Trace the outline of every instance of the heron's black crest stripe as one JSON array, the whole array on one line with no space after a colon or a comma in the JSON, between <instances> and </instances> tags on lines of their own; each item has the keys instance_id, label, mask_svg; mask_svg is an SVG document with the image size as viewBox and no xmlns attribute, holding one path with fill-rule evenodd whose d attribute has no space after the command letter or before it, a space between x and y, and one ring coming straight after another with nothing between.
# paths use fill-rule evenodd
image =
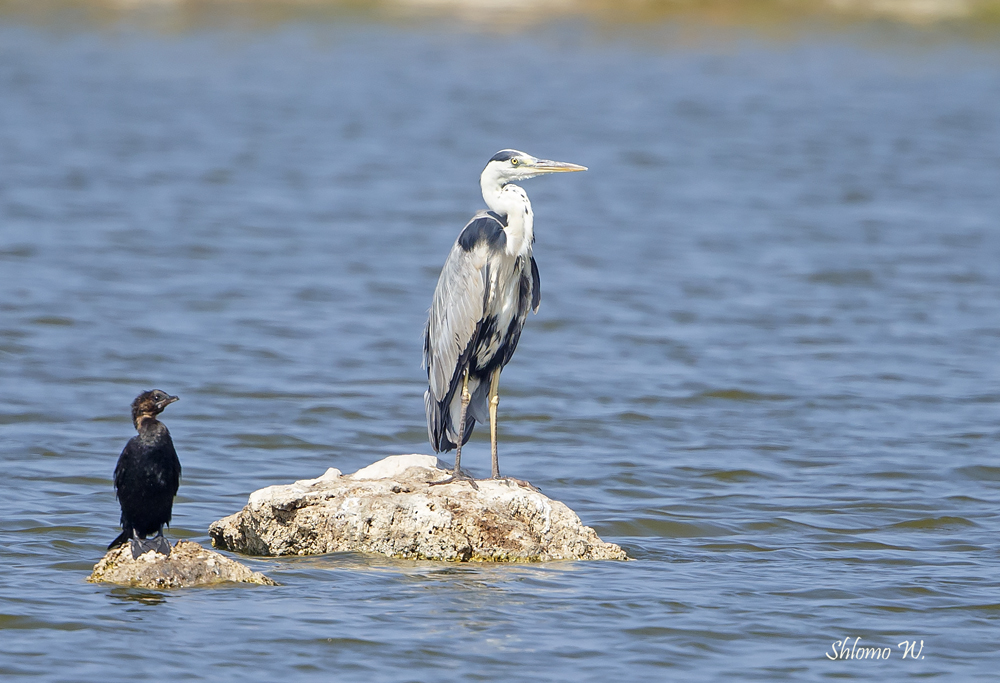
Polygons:
<instances>
[{"instance_id":1,"label":"heron's black crest stripe","mask_svg":"<svg viewBox=\"0 0 1000 683\"><path fill-rule=\"evenodd\" d=\"M509 149L498 151L489 161L507 161L513 157L517 156L519 153L518 151Z\"/></svg>"},{"instance_id":2,"label":"heron's black crest stripe","mask_svg":"<svg viewBox=\"0 0 1000 683\"><path fill-rule=\"evenodd\" d=\"M492 250L503 250L506 246L506 235L504 231L504 220L498 215L491 212L485 215L479 215L468 224L458 238L458 243L463 250L467 252L473 250L480 242L485 242Z\"/></svg>"}]
</instances>

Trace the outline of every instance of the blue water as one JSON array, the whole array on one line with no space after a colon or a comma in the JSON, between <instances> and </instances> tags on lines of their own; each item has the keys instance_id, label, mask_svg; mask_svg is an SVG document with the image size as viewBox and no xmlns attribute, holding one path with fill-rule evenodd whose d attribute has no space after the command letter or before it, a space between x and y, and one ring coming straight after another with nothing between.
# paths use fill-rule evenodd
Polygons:
<instances>
[{"instance_id":1,"label":"blue water","mask_svg":"<svg viewBox=\"0 0 1000 683\"><path fill-rule=\"evenodd\" d=\"M792 26L777 32L666 21L640 27L557 20L491 33L478 24L292 14L273 23L97 21L0 15L0 627L0 676L51 681L188 680L495 681L941 679L992 680L997 662L1000 402L1000 47L948 27ZM400 561L356 555L244 560L282 585L153 592L85 583L119 521L110 475L131 429L127 405L142 390L156 387L182 397L164 413L185 469L169 535L208 544L207 525L241 508L252 490L340 469L349 472L390 454L428 451L422 405L421 332L439 268L462 225L481 205L477 173L504 146L588 166L588 173L526 181L534 206L543 300L501 382L501 468L569 505L606 540L621 544L636 561L509 566ZM829 660L833 643L892 648L889 660ZM462 462L481 477L489 473L488 433L478 431ZM902 658L904 641L923 641L922 659Z\"/></svg>"}]
</instances>

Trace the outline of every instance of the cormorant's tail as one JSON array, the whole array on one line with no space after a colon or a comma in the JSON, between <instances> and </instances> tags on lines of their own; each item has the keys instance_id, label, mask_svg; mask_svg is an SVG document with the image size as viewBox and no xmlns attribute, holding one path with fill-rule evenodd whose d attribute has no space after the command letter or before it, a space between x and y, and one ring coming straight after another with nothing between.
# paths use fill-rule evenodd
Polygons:
<instances>
[{"instance_id":1,"label":"cormorant's tail","mask_svg":"<svg viewBox=\"0 0 1000 683\"><path fill-rule=\"evenodd\" d=\"M125 527L120 535L113 540L108 546L108 550L119 547L129 541L132 536L132 529L129 527Z\"/></svg>"}]
</instances>

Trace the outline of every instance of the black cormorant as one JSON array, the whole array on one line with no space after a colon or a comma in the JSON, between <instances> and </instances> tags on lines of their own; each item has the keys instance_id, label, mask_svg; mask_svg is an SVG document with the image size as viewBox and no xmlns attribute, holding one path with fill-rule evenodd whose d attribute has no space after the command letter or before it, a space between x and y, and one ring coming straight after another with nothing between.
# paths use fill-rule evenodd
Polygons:
<instances>
[{"instance_id":1,"label":"black cormorant","mask_svg":"<svg viewBox=\"0 0 1000 683\"><path fill-rule=\"evenodd\" d=\"M159 389L141 393L132 403L132 419L138 434L130 439L119 457L114 473L114 484L121 507L121 525L124 531L108 546L109 550L130 541L133 559L150 550L170 556L170 543L162 536L162 527L171 521L172 503L179 486L181 467L168 429L155 418L171 403L179 400L177 396L170 396ZM147 540L147 536L156 533L154 537Z\"/></svg>"}]
</instances>

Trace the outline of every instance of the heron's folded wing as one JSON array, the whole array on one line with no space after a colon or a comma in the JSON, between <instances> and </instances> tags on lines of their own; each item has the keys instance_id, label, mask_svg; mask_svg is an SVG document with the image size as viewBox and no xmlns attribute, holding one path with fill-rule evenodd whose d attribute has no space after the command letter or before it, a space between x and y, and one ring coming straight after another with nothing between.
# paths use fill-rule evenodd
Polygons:
<instances>
[{"instance_id":1,"label":"heron's folded wing","mask_svg":"<svg viewBox=\"0 0 1000 683\"><path fill-rule=\"evenodd\" d=\"M454 385L462 358L468 351L483 317L487 285L486 262L488 243L483 240L470 245L469 250L457 241L453 247L442 270L434 295L425 332L424 359L428 372L429 390L436 401L444 400Z\"/></svg>"}]
</instances>

